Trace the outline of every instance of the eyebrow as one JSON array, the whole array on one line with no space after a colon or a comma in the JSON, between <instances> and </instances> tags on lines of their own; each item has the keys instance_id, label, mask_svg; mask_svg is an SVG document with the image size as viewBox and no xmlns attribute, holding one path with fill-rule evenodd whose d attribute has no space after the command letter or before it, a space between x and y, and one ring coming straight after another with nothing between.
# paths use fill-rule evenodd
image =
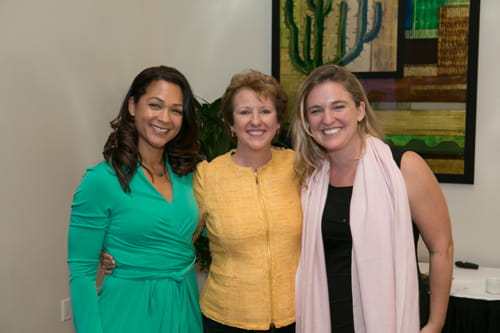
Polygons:
<instances>
[{"instance_id":1,"label":"eyebrow","mask_svg":"<svg viewBox=\"0 0 500 333\"><path fill-rule=\"evenodd\" d=\"M335 100L337 101L333 101L329 103L327 104L329 105L334 105L343 103L347 103L347 101L343 100ZM311 106L306 108L306 112L307 111L313 108L320 107L322 106L318 104L315 104Z\"/></svg>"},{"instance_id":2,"label":"eyebrow","mask_svg":"<svg viewBox=\"0 0 500 333\"><path fill-rule=\"evenodd\" d=\"M306 111L308 111L315 108L321 107L322 106L316 104L311 106L310 106L306 108Z\"/></svg>"},{"instance_id":3,"label":"eyebrow","mask_svg":"<svg viewBox=\"0 0 500 333\"><path fill-rule=\"evenodd\" d=\"M347 102L346 100L336 100L338 101L334 101L329 104L332 105L344 103L348 103Z\"/></svg>"},{"instance_id":4,"label":"eyebrow","mask_svg":"<svg viewBox=\"0 0 500 333\"><path fill-rule=\"evenodd\" d=\"M156 101L163 102L164 102L163 100L157 97L150 97L146 99L149 101L154 100Z\"/></svg>"},{"instance_id":5,"label":"eyebrow","mask_svg":"<svg viewBox=\"0 0 500 333\"><path fill-rule=\"evenodd\" d=\"M156 97L150 97L146 99L148 100L147 101L155 100L156 101L163 103L165 103L165 101L160 98ZM173 104L171 105L176 106L183 107L183 104Z\"/></svg>"}]
</instances>

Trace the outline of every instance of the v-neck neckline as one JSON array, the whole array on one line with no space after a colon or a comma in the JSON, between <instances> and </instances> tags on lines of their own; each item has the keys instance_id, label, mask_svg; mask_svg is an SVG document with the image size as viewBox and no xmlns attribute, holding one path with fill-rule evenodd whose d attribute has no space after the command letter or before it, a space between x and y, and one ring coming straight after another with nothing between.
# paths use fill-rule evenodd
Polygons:
<instances>
[{"instance_id":1,"label":"v-neck neckline","mask_svg":"<svg viewBox=\"0 0 500 333\"><path fill-rule=\"evenodd\" d=\"M174 184L172 175L172 171L167 161L165 161L166 171L166 175L165 173L164 177L168 177L169 180L170 178L171 190L172 195L170 201L156 188L146 175L145 172L144 167L140 165L138 169L140 169L143 177L144 177L146 181L149 185L166 203L171 204L173 203L174 199L175 192L174 189Z\"/></svg>"}]
</instances>

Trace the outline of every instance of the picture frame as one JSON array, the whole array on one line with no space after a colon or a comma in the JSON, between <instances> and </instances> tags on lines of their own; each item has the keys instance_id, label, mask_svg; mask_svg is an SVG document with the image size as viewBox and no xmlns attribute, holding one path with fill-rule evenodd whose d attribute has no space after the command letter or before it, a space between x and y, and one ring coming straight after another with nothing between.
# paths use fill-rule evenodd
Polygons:
<instances>
[{"instance_id":1,"label":"picture frame","mask_svg":"<svg viewBox=\"0 0 500 333\"><path fill-rule=\"evenodd\" d=\"M356 75L365 88L369 100L382 125L387 142L418 153L424 158L440 182L474 184L475 125L476 119L477 64L480 0L440 0L436 1L408 0L272 0L272 73L279 81L289 96L291 106L294 102L297 89L312 69L323 64L334 63L344 66ZM385 37L384 41L377 40L377 31ZM380 66L381 61L389 63L391 67L385 68ZM346 57L351 54L359 55L360 59ZM363 11L356 14L347 11ZM358 38L362 35L368 38Z\"/></svg>"}]
</instances>

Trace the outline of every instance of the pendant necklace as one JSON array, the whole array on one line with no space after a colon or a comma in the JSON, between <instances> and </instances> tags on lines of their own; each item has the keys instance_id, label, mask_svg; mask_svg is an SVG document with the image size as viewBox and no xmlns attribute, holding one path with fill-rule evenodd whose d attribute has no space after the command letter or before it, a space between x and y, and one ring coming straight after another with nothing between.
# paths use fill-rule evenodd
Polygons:
<instances>
[{"instance_id":1,"label":"pendant necklace","mask_svg":"<svg viewBox=\"0 0 500 333\"><path fill-rule=\"evenodd\" d=\"M166 173L166 168L164 164L163 166L163 170L159 172L151 172L151 173L160 178L162 178ZM142 164L146 169L146 170L150 171L149 170L146 165L142 163Z\"/></svg>"},{"instance_id":2,"label":"pendant necklace","mask_svg":"<svg viewBox=\"0 0 500 333\"><path fill-rule=\"evenodd\" d=\"M165 166L163 166L163 170L159 172L156 173L158 177L162 178L165 174L166 173Z\"/></svg>"}]
</instances>

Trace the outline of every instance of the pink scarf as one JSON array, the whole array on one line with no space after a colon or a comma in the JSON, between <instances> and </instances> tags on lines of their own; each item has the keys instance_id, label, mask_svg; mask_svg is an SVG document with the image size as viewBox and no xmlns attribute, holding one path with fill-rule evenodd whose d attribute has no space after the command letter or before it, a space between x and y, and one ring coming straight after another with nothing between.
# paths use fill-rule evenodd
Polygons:
<instances>
[{"instance_id":1,"label":"pink scarf","mask_svg":"<svg viewBox=\"0 0 500 333\"><path fill-rule=\"evenodd\" d=\"M352 259L352 288L354 324L356 333L411 333L419 331L418 281L409 202L403 177L393 158L389 147L379 139L368 136L364 153L358 164L354 183L350 209L350 226L353 240ZM321 231L321 223L329 182L329 162L325 160L322 164L307 181L307 189L302 191L303 226L302 249L296 279L296 333L318 333L331 332L329 303L323 243Z\"/></svg>"}]
</instances>

